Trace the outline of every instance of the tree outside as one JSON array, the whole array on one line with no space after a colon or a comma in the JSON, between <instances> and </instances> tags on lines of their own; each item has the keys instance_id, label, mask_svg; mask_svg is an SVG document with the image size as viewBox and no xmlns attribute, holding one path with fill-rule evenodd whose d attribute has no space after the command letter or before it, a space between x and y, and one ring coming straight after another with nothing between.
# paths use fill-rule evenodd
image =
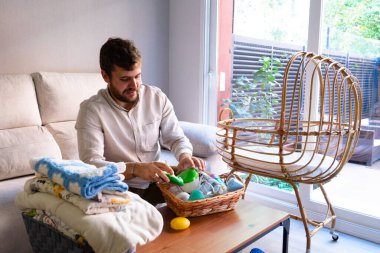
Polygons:
<instances>
[{"instance_id":1,"label":"tree outside","mask_svg":"<svg viewBox=\"0 0 380 253\"><path fill-rule=\"evenodd\" d=\"M324 3L324 41L324 48L330 50L335 50L343 52L351 52L349 53L367 57L371 57L375 58L380 56L380 1L376 0L325 0Z\"/></svg>"},{"instance_id":2,"label":"tree outside","mask_svg":"<svg viewBox=\"0 0 380 253\"><path fill-rule=\"evenodd\" d=\"M380 54L380 0L324 0L323 33L323 47L325 49L359 55L363 57L377 58ZM279 41L292 44L303 45L307 45L307 35L309 8L309 1L301 0L235 0L234 9L234 34L255 38L268 40Z\"/></svg>"}]
</instances>

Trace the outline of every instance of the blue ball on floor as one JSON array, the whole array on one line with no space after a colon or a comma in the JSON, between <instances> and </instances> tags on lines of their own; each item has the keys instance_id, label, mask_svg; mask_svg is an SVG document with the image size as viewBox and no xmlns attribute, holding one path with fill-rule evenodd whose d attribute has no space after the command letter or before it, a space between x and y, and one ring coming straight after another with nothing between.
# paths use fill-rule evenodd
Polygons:
<instances>
[{"instance_id":1,"label":"blue ball on floor","mask_svg":"<svg viewBox=\"0 0 380 253\"><path fill-rule=\"evenodd\" d=\"M251 253L265 253L265 252L257 248L253 248L250 252Z\"/></svg>"}]
</instances>

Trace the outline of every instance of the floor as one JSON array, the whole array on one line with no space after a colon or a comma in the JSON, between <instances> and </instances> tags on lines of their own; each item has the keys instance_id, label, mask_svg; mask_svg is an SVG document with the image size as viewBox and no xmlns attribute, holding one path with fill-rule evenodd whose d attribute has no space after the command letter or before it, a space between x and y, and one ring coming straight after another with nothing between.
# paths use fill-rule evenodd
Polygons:
<instances>
[{"instance_id":1,"label":"floor","mask_svg":"<svg viewBox=\"0 0 380 253\"><path fill-rule=\"evenodd\" d=\"M311 242L311 253L342 253L346 252L359 253L380 253L380 245L375 243L364 240L345 234L339 233L339 238L337 241L333 241L329 233L329 229L324 228L314 235ZM241 253L249 253L254 248L258 248L267 253L279 253L282 249L282 228L280 227L265 236L250 246L242 250ZM289 253L304 253L306 250L306 240L303 225L300 221L291 220L289 242Z\"/></svg>"},{"instance_id":2,"label":"floor","mask_svg":"<svg viewBox=\"0 0 380 253\"><path fill-rule=\"evenodd\" d=\"M371 167L352 163L346 164L345 168L330 182L325 185L325 188L328 193L330 199L335 207L340 207L380 218L380 199L377 195L380 193L378 189L380 180L380 161L376 161ZM324 228L312 237L312 252L323 253L343 252L366 253L380 253L380 245L345 234L339 233L339 240L335 242L332 239L328 229ZM259 248L266 253L274 253L281 252L282 228L278 228L255 243L251 246L241 251L241 253L249 253L252 248ZM306 240L303 225L300 221L291 220L289 243L289 253L305 252ZM318 201L323 199L321 191L316 190L312 192L312 200Z\"/></svg>"},{"instance_id":3,"label":"floor","mask_svg":"<svg viewBox=\"0 0 380 253\"><path fill-rule=\"evenodd\" d=\"M379 196L380 168L380 161L376 161L371 167L367 166L350 163L346 164L340 173L329 183L325 184L325 188L331 201L335 207L340 207L380 218L380 200ZM312 200L324 202L321 192L320 190L313 191L311 196Z\"/></svg>"}]
</instances>

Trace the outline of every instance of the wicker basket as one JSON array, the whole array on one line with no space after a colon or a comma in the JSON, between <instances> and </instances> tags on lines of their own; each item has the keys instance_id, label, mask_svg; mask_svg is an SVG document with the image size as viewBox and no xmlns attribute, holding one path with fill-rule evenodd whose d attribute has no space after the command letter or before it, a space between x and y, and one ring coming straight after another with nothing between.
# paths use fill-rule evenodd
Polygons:
<instances>
[{"instance_id":1,"label":"wicker basket","mask_svg":"<svg viewBox=\"0 0 380 253\"><path fill-rule=\"evenodd\" d=\"M48 225L34 219L26 214L22 213L23 220L26 228L33 251L33 252L44 253L93 253L93 249L89 246L87 242L83 245L79 245L70 238L65 235L57 230L53 228Z\"/></svg>"},{"instance_id":2,"label":"wicker basket","mask_svg":"<svg viewBox=\"0 0 380 253\"><path fill-rule=\"evenodd\" d=\"M169 190L171 183L159 183L158 186L162 192L164 198L165 198L167 205L177 216L184 217L193 217L222 212L234 209L238 201L245 191L245 188L240 189L235 191L205 199L201 200L191 201L185 201L178 198L171 192ZM219 177L225 181L229 174L223 174ZM239 176L234 174L239 181L243 182Z\"/></svg>"}]
</instances>

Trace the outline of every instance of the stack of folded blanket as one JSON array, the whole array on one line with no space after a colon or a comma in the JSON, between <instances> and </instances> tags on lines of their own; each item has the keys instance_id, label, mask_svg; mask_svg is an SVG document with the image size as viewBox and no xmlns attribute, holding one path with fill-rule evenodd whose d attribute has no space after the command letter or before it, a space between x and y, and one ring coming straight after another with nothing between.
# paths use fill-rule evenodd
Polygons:
<instances>
[{"instance_id":1,"label":"stack of folded blanket","mask_svg":"<svg viewBox=\"0 0 380 253\"><path fill-rule=\"evenodd\" d=\"M163 225L162 215L155 208L137 195L127 191L128 185L123 182L124 163L111 163L105 167L99 168L79 161L44 158L38 158L31 161L32 168L36 171L36 177L30 179L25 183L24 191L17 195L15 202L18 207L28 215L55 228L79 243L86 240L95 252L106 252L115 253L128 252L138 244L142 245L154 239L161 233Z\"/></svg>"}]
</instances>

